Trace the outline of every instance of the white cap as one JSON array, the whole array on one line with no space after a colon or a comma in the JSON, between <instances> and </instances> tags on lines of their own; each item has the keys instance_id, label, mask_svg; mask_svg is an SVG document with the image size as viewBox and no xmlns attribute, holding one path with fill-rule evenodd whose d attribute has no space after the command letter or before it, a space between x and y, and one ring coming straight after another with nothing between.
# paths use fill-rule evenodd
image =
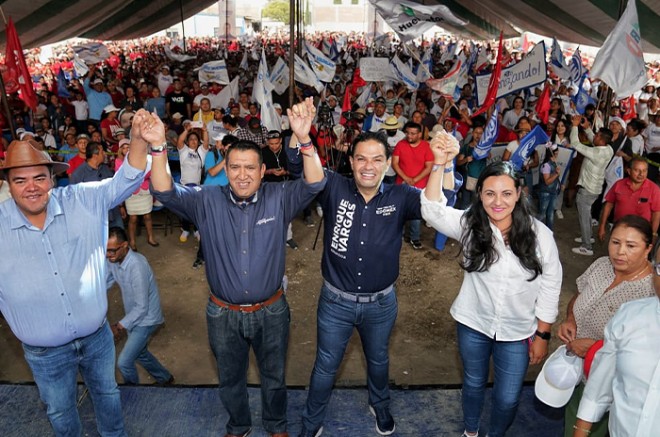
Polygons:
<instances>
[{"instance_id":1,"label":"white cap","mask_svg":"<svg viewBox=\"0 0 660 437\"><path fill-rule=\"evenodd\" d=\"M103 84L103 80L99 78L95 79L92 83L94 85L99 84Z\"/></svg>"},{"instance_id":2,"label":"white cap","mask_svg":"<svg viewBox=\"0 0 660 437\"><path fill-rule=\"evenodd\" d=\"M621 118L619 117L610 117L609 120L610 124L612 122L617 122L622 126L623 130L625 130L627 126L626 122Z\"/></svg>"},{"instance_id":3,"label":"white cap","mask_svg":"<svg viewBox=\"0 0 660 437\"><path fill-rule=\"evenodd\" d=\"M111 104L106 106L103 111L106 113L114 112L117 111L117 113L120 109Z\"/></svg>"},{"instance_id":4,"label":"white cap","mask_svg":"<svg viewBox=\"0 0 660 437\"><path fill-rule=\"evenodd\" d=\"M535 387L535 393L537 398L549 406L556 408L560 408L567 404L571 397L576 385L580 382L583 371L583 360L579 357L568 352L565 345L562 345L548 358L543 367L536 380Z\"/></svg>"}]
</instances>

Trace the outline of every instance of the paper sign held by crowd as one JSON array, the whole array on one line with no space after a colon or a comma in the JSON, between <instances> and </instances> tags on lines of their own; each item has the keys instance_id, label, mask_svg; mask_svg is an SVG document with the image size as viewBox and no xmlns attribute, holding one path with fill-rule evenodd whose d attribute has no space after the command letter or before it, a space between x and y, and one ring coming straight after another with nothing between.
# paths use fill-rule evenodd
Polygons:
<instances>
[{"instance_id":1,"label":"paper sign held by crowd","mask_svg":"<svg viewBox=\"0 0 660 437\"><path fill-rule=\"evenodd\" d=\"M526 88L532 87L544 82L547 78L547 69L545 57L545 46L544 42L540 42L533 48L525 58L518 63L502 70L499 86L496 98L499 98ZM477 75L476 84L478 101L481 106L486 96L491 74L485 74L483 75Z\"/></svg>"}]
</instances>

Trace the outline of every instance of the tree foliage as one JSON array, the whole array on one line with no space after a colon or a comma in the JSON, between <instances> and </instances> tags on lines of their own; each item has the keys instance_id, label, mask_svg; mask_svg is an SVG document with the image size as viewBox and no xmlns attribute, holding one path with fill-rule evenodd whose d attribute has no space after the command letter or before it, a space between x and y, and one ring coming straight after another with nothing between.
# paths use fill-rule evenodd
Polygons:
<instances>
[{"instance_id":1,"label":"tree foliage","mask_svg":"<svg viewBox=\"0 0 660 437\"><path fill-rule=\"evenodd\" d=\"M289 24L290 6L289 1L283 0L272 0L263 8L262 13L263 18L269 18L275 21L280 21L287 25Z\"/></svg>"}]
</instances>

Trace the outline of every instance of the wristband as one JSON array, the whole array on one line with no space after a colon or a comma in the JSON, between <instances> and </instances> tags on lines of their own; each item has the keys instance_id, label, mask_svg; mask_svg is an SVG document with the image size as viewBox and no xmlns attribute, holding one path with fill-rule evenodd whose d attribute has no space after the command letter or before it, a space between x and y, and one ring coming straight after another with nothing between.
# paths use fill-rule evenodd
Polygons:
<instances>
[{"instance_id":1,"label":"wristband","mask_svg":"<svg viewBox=\"0 0 660 437\"><path fill-rule=\"evenodd\" d=\"M168 143L164 142L163 143L157 146L152 145L150 146L150 150L152 153L153 155L153 152L162 152L167 149L167 144Z\"/></svg>"},{"instance_id":2,"label":"wristband","mask_svg":"<svg viewBox=\"0 0 660 437\"><path fill-rule=\"evenodd\" d=\"M541 332L537 330L536 329L535 335L543 340L549 341L551 338L551 333L549 332Z\"/></svg>"},{"instance_id":3,"label":"wristband","mask_svg":"<svg viewBox=\"0 0 660 437\"><path fill-rule=\"evenodd\" d=\"M302 143L298 142L296 146L298 149L298 153L300 153L314 148L312 141L310 141L306 143ZM306 155L304 152L303 154L303 155L310 156L312 155Z\"/></svg>"},{"instance_id":4,"label":"wristband","mask_svg":"<svg viewBox=\"0 0 660 437\"><path fill-rule=\"evenodd\" d=\"M150 156L156 156L165 155L168 153L164 150L154 150L152 149L150 154L152 155Z\"/></svg>"},{"instance_id":5,"label":"wristband","mask_svg":"<svg viewBox=\"0 0 660 437\"><path fill-rule=\"evenodd\" d=\"M454 169L454 167L452 166L445 168L444 173L452 173Z\"/></svg>"},{"instance_id":6,"label":"wristband","mask_svg":"<svg viewBox=\"0 0 660 437\"><path fill-rule=\"evenodd\" d=\"M446 165L447 164L434 164L432 168L432 172L435 172Z\"/></svg>"},{"instance_id":7,"label":"wristband","mask_svg":"<svg viewBox=\"0 0 660 437\"><path fill-rule=\"evenodd\" d=\"M581 431L590 436L591 432L592 431L584 428L578 427L578 426L574 424L573 427L574 431L575 430Z\"/></svg>"}]
</instances>

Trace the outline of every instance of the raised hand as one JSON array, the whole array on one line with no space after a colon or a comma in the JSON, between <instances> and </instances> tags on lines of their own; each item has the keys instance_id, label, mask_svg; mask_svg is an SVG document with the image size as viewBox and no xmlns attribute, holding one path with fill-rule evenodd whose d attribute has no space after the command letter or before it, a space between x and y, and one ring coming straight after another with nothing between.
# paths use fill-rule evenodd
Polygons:
<instances>
[{"instance_id":1,"label":"raised hand","mask_svg":"<svg viewBox=\"0 0 660 437\"><path fill-rule=\"evenodd\" d=\"M434 164L444 165L452 161L459 151L458 141L451 135L443 131L432 139L430 144L432 152L434 156Z\"/></svg>"},{"instance_id":2,"label":"raised hand","mask_svg":"<svg viewBox=\"0 0 660 437\"><path fill-rule=\"evenodd\" d=\"M311 125L316 113L316 110L314 106L312 97L308 97L301 103L296 104L291 108L287 109L287 113L289 120L291 129L301 143L305 143L310 140L309 135Z\"/></svg>"},{"instance_id":3,"label":"raised hand","mask_svg":"<svg viewBox=\"0 0 660 437\"><path fill-rule=\"evenodd\" d=\"M154 114L146 114L142 120L140 127L141 137L150 144L154 146L160 145L166 142L165 131L163 123L154 111Z\"/></svg>"}]
</instances>

